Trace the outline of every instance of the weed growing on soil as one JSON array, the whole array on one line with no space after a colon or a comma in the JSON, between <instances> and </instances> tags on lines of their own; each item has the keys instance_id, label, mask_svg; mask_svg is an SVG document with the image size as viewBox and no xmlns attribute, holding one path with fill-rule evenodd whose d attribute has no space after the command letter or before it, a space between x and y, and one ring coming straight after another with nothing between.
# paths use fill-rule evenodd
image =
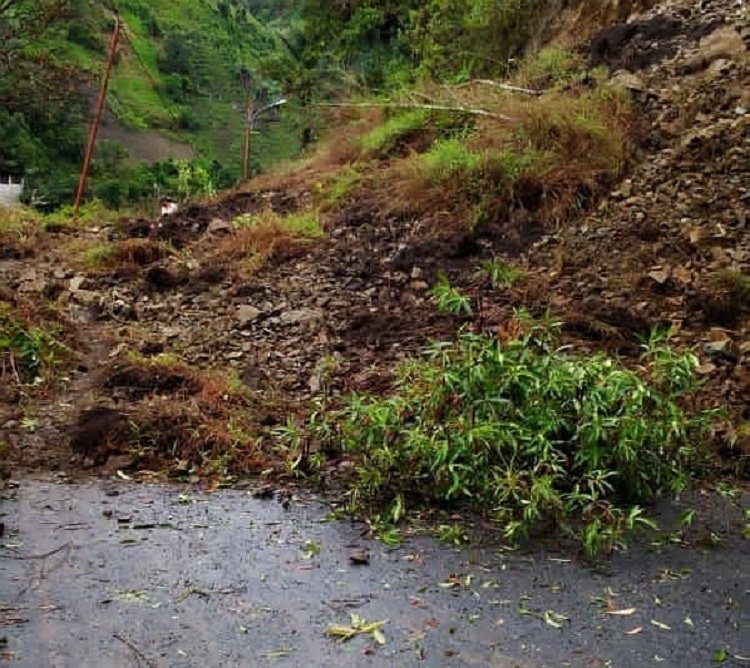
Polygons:
<instances>
[{"instance_id":1,"label":"weed growing on soil","mask_svg":"<svg viewBox=\"0 0 750 668\"><path fill-rule=\"evenodd\" d=\"M268 467L268 460L262 452L253 410L259 407L257 399L238 379L230 375L194 369L171 354L164 354L151 358L145 358L136 353L129 353L113 362L103 387L127 400L127 426L109 435L107 452L86 454L104 460L111 454L130 453L140 468L156 470L165 469L176 476L197 474L221 477L257 473Z\"/></svg>"},{"instance_id":2,"label":"weed growing on soil","mask_svg":"<svg viewBox=\"0 0 750 668\"><path fill-rule=\"evenodd\" d=\"M446 113L425 109L415 109L407 112L402 111L389 115L384 122L360 137L357 143L365 156L383 159L396 155L406 147L414 143L416 138L423 137L422 144L429 146L435 138L447 135L468 126L467 120Z\"/></svg>"},{"instance_id":3,"label":"weed growing on soil","mask_svg":"<svg viewBox=\"0 0 750 668\"><path fill-rule=\"evenodd\" d=\"M578 75L583 68L582 58L578 55L557 46L546 46L538 51L534 56L524 60L519 69L515 74L514 79L519 85L529 86L536 89L547 89L558 84L570 81L574 76Z\"/></svg>"},{"instance_id":4,"label":"weed growing on soil","mask_svg":"<svg viewBox=\"0 0 750 668\"><path fill-rule=\"evenodd\" d=\"M223 238L215 248L213 254L222 265L233 259L237 264L236 269L245 276L250 275L267 261L292 255L312 239L317 238L323 235L320 212L314 208L309 208L283 216L270 210L266 210L260 213L239 216L234 220L232 233Z\"/></svg>"},{"instance_id":5,"label":"weed growing on soil","mask_svg":"<svg viewBox=\"0 0 750 668\"><path fill-rule=\"evenodd\" d=\"M124 216L127 212L109 210L101 201L93 200L80 206L78 213L74 216L72 205L63 206L53 212L44 215L41 219L41 223L44 229L54 230L64 228L82 228L114 222L115 220Z\"/></svg>"},{"instance_id":6,"label":"weed growing on soil","mask_svg":"<svg viewBox=\"0 0 750 668\"><path fill-rule=\"evenodd\" d=\"M482 264L482 268L486 274L489 283L492 288L515 285L523 280L525 273L520 269L507 264L499 260L488 260Z\"/></svg>"},{"instance_id":7,"label":"weed growing on soil","mask_svg":"<svg viewBox=\"0 0 750 668\"><path fill-rule=\"evenodd\" d=\"M437 309L440 313L446 313L472 315L472 309L470 300L458 290L452 286L446 276L441 274L438 279L437 283L431 288L430 292L435 301Z\"/></svg>"},{"instance_id":8,"label":"weed growing on soil","mask_svg":"<svg viewBox=\"0 0 750 668\"><path fill-rule=\"evenodd\" d=\"M18 383L25 382L40 383L46 374L51 374L61 363L68 350L66 346L59 341L51 334L37 327L30 327L17 318L5 307L0 304L0 380L8 374Z\"/></svg>"},{"instance_id":9,"label":"weed growing on soil","mask_svg":"<svg viewBox=\"0 0 750 668\"><path fill-rule=\"evenodd\" d=\"M0 208L0 258L22 258L32 256L44 246L45 239L43 233L42 225L39 215L29 209L8 209Z\"/></svg>"},{"instance_id":10,"label":"weed growing on soil","mask_svg":"<svg viewBox=\"0 0 750 668\"><path fill-rule=\"evenodd\" d=\"M233 221L233 227L238 230L247 229L257 229L267 226L276 227L297 236L311 238L323 236L320 220L320 213L316 209L308 208L282 216L271 211L267 211L260 214L249 214L240 216Z\"/></svg>"},{"instance_id":11,"label":"weed growing on soil","mask_svg":"<svg viewBox=\"0 0 750 668\"><path fill-rule=\"evenodd\" d=\"M483 155L472 150L461 137L451 137L436 141L427 153L422 154L418 162L418 167L421 177L430 185L439 186L454 177L460 176L462 179L471 180L483 165Z\"/></svg>"},{"instance_id":12,"label":"weed growing on soil","mask_svg":"<svg viewBox=\"0 0 750 668\"><path fill-rule=\"evenodd\" d=\"M351 193L361 180L361 174L359 170L351 166L345 166L333 177L326 182L316 184L315 191L316 199L324 208L332 208L341 203Z\"/></svg>"},{"instance_id":13,"label":"weed growing on soil","mask_svg":"<svg viewBox=\"0 0 750 668\"><path fill-rule=\"evenodd\" d=\"M455 343L434 344L422 358L401 365L392 396L351 395L340 409L317 414L308 426L316 440L339 446L356 459L356 478L351 494L352 510L387 507L389 520L398 521L409 502L459 504L488 517L502 527L507 538L514 541L551 523L573 533L590 555L611 549L628 529L650 525L637 504L648 503L660 494L683 489L714 413L687 414L681 407L681 399L698 389L694 374L697 361L693 354L672 351L663 336L655 336L645 343L639 372L627 369L604 354L581 356L557 344L558 324L527 324L521 337L507 342L463 331Z\"/></svg>"}]
</instances>

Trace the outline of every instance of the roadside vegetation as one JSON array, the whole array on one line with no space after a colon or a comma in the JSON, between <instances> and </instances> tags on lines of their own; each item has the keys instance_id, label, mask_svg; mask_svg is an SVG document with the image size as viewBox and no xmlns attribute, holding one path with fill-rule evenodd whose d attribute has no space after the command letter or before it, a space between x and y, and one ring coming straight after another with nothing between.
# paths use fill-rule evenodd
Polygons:
<instances>
[{"instance_id":1,"label":"roadside vegetation","mask_svg":"<svg viewBox=\"0 0 750 668\"><path fill-rule=\"evenodd\" d=\"M700 387L695 374L698 360L691 352L678 353L668 346L668 335L656 333L645 343L638 368L632 369L603 354L583 355L558 344L559 323L535 321L519 312L519 337L505 340L462 331L453 343L435 343L420 357L399 366L391 393L381 396L356 393L344 398L323 397L304 429L305 437L325 451L339 450L353 459L355 472L348 503L352 513L374 513L387 523L398 523L410 511L428 504L470 510L497 524L510 542L554 528L573 535L590 555L611 550L629 529L652 526L642 508L661 495L684 490L696 465L703 462L714 411L692 411L690 400ZM462 310L465 302L453 301L453 310ZM286 437L301 438L293 429Z\"/></svg>"}]
</instances>

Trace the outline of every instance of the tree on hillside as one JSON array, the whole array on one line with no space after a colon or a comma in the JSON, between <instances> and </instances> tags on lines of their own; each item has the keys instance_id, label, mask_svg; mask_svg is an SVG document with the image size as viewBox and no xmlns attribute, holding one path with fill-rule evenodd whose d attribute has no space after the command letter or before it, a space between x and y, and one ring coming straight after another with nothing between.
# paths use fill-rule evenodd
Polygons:
<instances>
[{"instance_id":1,"label":"tree on hillside","mask_svg":"<svg viewBox=\"0 0 750 668\"><path fill-rule=\"evenodd\" d=\"M409 42L422 71L435 78L452 77L456 75L473 76L506 76L513 59L521 53L532 35L549 3L544 0L431 0L412 13L408 30Z\"/></svg>"},{"instance_id":2,"label":"tree on hillside","mask_svg":"<svg viewBox=\"0 0 750 668\"><path fill-rule=\"evenodd\" d=\"M378 88L413 77L415 72L437 79L452 79L457 77L505 75L512 60L523 51L544 13L551 11L549 2L541 0L302 0L300 14L309 33L345 66L358 72L369 86Z\"/></svg>"},{"instance_id":3,"label":"tree on hillside","mask_svg":"<svg viewBox=\"0 0 750 668\"><path fill-rule=\"evenodd\" d=\"M423 3L418 0L341 0L302 0L300 14L312 41L325 50L343 66L356 72L369 88L381 88L385 84L386 74L394 63L403 66L411 64L410 48L405 38L413 14Z\"/></svg>"},{"instance_id":4,"label":"tree on hillside","mask_svg":"<svg viewBox=\"0 0 750 668\"><path fill-rule=\"evenodd\" d=\"M42 181L52 184L68 197L72 187L70 173L75 174L80 157L83 139L81 121L85 99L81 92L81 85L86 79L73 65L64 61L56 52L55 40L64 35L69 11L84 0L0 0L0 136L3 140L0 146L0 172L26 176L27 189L34 188ZM49 191L44 194L47 199L54 199Z\"/></svg>"},{"instance_id":5,"label":"tree on hillside","mask_svg":"<svg viewBox=\"0 0 750 668\"><path fill-rule=\"evenodd\" d=\"M332 56L307 28L306 24L296 23L285 33L278 33L277 36L283 47L264 59L260 63L260 73L266 78L277 83L285 95L291 98L292 107L296 112L300 130L301 148L305 148L311 144L316 134L316 115L313 103L330 96L340 86L344 76L342 68L338 66Z\"/></svg>"},{"instance_id":6,"label":"tree on hillside","mask_svg":"<svg viewBox=\"0 0 750 668\"><path fill-rule=\"evenodd\" d=\"M76 0L0 0L0 104L7 109L25 112L33 108L54 106L66 101L77 92L78 85L86 78L71 65L58 58L51 39L65 29L65 22L72 7L77 4Z\"/></svg>"}]
</instances>

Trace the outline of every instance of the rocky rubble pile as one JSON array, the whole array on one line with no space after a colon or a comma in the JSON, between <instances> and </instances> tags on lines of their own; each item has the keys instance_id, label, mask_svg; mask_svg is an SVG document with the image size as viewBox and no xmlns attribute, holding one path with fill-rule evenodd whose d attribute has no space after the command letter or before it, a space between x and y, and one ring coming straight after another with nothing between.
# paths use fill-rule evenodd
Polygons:
<instances>
[{"instance_id":1,"label":"rocky rubble pile","mask_svg":"<svg viewBox=\"0 0 750 668\"><path fill-rule=\"evenodd\" d=\"M624 26L613 26L594 39L593 62L606 62L613 70L612 82L627 88L644 115L645 137L638 168L578 227L545 237L527 256L528 266L545 268L551 278L552 306L561 313L578 311L588 328L622 324L623 311L637 320L674 325L682 342L700 342L709 391L733 408L743 421L750 417L750 296L747 279L750 274L750 45L750 13L743 4L725 0L663 3ZM750 454L747 438L739 444Z\"/></svg>"}]
</instances>

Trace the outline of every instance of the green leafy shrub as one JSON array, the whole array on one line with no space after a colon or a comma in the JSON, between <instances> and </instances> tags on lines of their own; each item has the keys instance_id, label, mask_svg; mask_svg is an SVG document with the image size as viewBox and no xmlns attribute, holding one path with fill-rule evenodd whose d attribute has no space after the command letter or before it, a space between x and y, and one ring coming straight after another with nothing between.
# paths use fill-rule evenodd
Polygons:
<instances>
[{"instance_id":1,"label":"green leafy shrub","mask_svg":"<svg viewBox=\"0 0 750 668\"><path fill-rule=\"evenodd\" d=\"M320 441L335 441L357 461L352 503L354 509L372 505L403 510L406 500L463 505L488 517L503 527L507 539L515 540L550 522L574 533L589 553L609 549L628 528L648 523L637 504L649 502L662 493L682 489L688 481L690 467L705 436L711 413L685 414L678 401L698 388L693 374L697 361L693 354L673 352L664 337L654 336L644 347L641 373L631 370L602 354L580 356L556 344L557 326L533 324L520 339L507 342L463 332L455 343L434 344L424 357L401 366L392 396L383 397L352 394L338 411L316 414L309 426Z\"/></svg>"},{"instance_id":2,"label":"green leafy shrub","mask_svg":"<svg viewBox=\"0 0 750 668\"><path fill-rule=\"evenodd\" d=\"M523 280L524 276L524 271L499 260L488 260L481 265L486 274L490 285L493 289L500 286L512 286Z\"/></svg>"}]
</instances>

